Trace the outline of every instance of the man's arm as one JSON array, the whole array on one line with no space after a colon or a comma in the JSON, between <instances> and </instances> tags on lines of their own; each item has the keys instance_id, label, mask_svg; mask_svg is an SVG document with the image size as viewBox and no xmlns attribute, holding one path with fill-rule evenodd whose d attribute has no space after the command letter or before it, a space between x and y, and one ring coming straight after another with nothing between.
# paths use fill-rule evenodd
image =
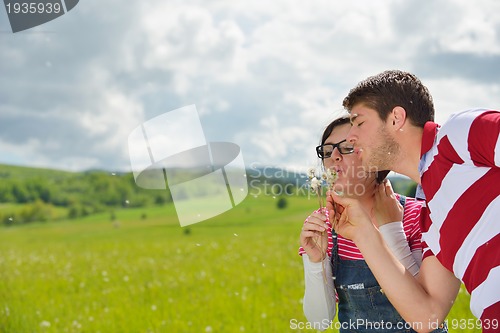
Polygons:
<instances>
[{"instance_id":1,"label":"man's arm","mask_svg":"<svg viewBox=\"0 0 500 333\"><path fill-rule=\"evenodd\" d=\"M436 328L436 323L441 323L449 312L457 295L461 282L450 272L443 267L435 257L431 256L424 259L417 278L413 277L393 255L384 241L380 233L372 224L369 216L360 205L358 201L333 194L333 199L346 209L336 209L342 215L337 215L338 219L333 225L337 232L345 237L353 240L363 255L367 263L389 300L407 322L411 323L416 331L429 332ZM329 208L333 207L330 199Z\"/></svg>"},{"instance_id":2,"label":"man's arm","mask_svg":"<svg viewBox=\"0 0 500 333\"><path fill-rule=\"evenodd\" d=\"M417 331L430 331L436 328L437 324L441 324L449 312L457 295L461 282L449 271L440 264L436 257L430 256L424 259L417 278L414 278L392 254L384 243L379 233L373 227L373 232L358 237L354 241L362 253L366 261L388 298L404 319L415 327Z\"/></svg>"}]
</instances>

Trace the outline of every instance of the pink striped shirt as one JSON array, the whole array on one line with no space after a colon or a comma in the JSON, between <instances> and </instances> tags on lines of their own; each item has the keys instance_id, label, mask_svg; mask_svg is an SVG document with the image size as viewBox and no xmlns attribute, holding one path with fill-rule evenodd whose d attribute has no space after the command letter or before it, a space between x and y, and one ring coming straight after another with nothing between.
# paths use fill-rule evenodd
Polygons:
<instances>
[{"instance_id":1,"label":"pink striped shirt","mask_svg":"<svg viewBox=\"0 0 500 333\"><path fill-rule=\"evenodd\" d=\"M403 218L403 226L411 251L417 250L422 248L421 241L421 235L419 221L420 223L420 214L422 203L412 198L407 197L405 207ZM338 235L338 253L340 258L346 260L364 260L364 257L354 243L350 240ZM328 251L327 249L328 256L330 256L333 248L333 242L331 229L332 227L330 223L328 215L327 217L326 223L328 227L327 231L328 233ZM301 246L299 249L299 255L305 254L305 251ZM399 195L396 195L398 199L399 201ZM319 208L316 212L320 212Z\"/></svg>"},{"instance_id":2,"label":"pink striped shirt","mask_svg":"<svg viewBox=\"0 0 500 333\"><path fill-rule=\"evenodd\" d=\"M471 295L471 311L476 317L481 317L485 309L495 304L500 310L500 168L500 112L480 109L465 111L454 115L440 128L430 121L425 125L422 143L422 156L419 168L421 175L421 180L426 206L422 211L422 239L424 243L424 257L434 254L444 267L453 272L457 278L461 279Z\"/></svg>"}]
</instances>

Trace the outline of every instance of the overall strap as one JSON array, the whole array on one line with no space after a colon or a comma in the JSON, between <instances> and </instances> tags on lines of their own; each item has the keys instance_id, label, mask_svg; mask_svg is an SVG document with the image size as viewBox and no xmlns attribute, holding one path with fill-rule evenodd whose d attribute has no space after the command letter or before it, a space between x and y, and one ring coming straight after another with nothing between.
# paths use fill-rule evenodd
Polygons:
<instances>
[{"instance_id":1,"label":"overall strap","mask_svg":"<svg viewBox=\"0 0 500 333\"><path fill-rule=\"evenodd\" d=\"M399 201L405 211L406 197L407 196L401 195L400 195L399 200ZM403 213L404 215L404 210Z\"/></svg>"}]
</instances>

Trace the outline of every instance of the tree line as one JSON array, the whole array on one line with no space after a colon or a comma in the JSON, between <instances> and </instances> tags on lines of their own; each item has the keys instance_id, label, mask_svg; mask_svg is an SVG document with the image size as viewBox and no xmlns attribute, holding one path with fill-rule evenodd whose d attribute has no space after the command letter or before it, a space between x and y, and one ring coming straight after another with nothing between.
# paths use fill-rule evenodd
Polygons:
<instances>
[{"instance_id":1,"label":"tree line","mask_svg":"<svg viewBox=\"0 0 500 333\"><path fill-rule=\"evenodd\" d=\"M137 187L132 173L113 173L101 171L93 171L77 173L62 172L59 174L52 172L50 176L38 174L31 176L25 173L19 178L19 169L15 175L8 172L0 172L0 204L18 204L23 206L12 209L0 209L0 222L6 225L48 220L53 218L54 212L58 207L63 208L67 212L65 218L75 218L109 210L113 208L126 207L144 207L154 205L161 205L173 201L168 190L148 190ZM27 173L33 169L25 169Z\"/></svg>"}]
</instances>

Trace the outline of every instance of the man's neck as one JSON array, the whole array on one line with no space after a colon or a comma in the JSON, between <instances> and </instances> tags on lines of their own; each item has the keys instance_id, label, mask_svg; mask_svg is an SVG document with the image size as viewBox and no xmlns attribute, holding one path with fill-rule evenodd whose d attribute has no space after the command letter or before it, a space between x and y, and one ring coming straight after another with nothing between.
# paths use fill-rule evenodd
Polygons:
<instances>
[{"instance_id":1,"label":"man's neck","mask_svg":"<svg viewBox=\"0 0 500 333\"><path fill-rule=\"evenodd\" d=\"M418 184L420 184L420 173L418 169L420 161L421 145L422 143L423 129L419 127L411 126L405 128L398 139L400 145L401 151L399 160L395 164L393 171L409 177Z\"/></svg>"}]
</instances>

